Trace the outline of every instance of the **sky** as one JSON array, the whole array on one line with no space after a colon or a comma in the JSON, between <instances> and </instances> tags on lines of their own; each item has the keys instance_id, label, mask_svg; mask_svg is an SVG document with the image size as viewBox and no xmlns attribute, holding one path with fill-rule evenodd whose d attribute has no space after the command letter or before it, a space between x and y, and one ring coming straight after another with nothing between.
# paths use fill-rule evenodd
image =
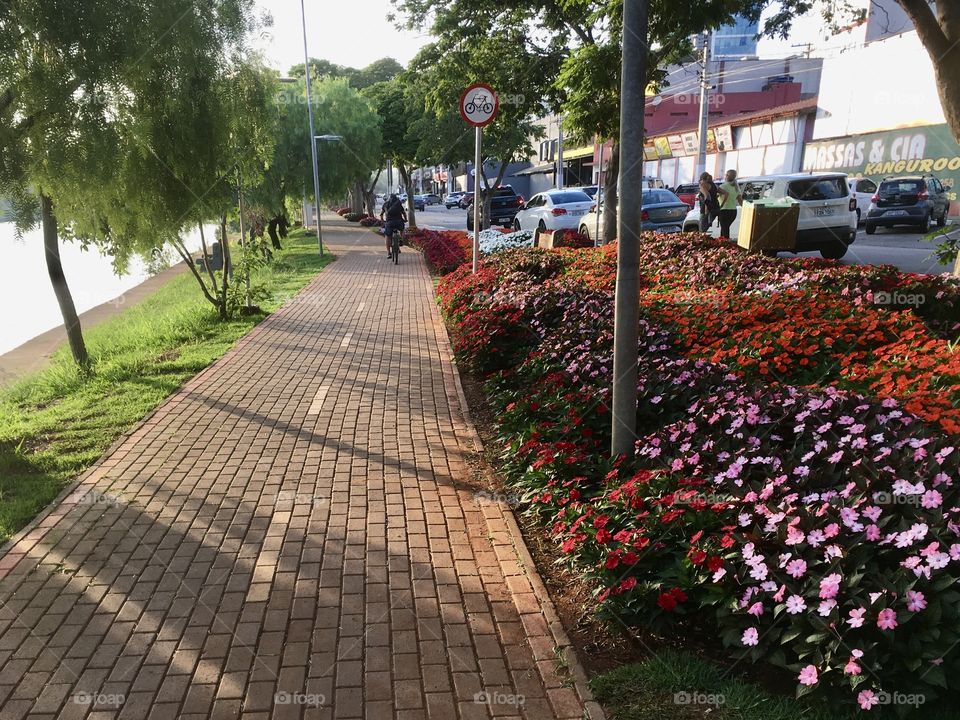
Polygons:
<instances>
[{"instance_id":1,"label":"sky","mask_svg":"<svg viewBox=\"0 0 960 720\"><path fill-rule=\"evenodd\" d=\"M390 0L305 0L309 51L311 56L342 65L361 68L380 58L391 57L406 65L431 38L419 32L398 29L385 17L394 9ZM259 10L272 16L274 25L263 30L253 44L263 53L268 64L284 73L293 65L303 63L303 48L300 0L255 0ZM809 42L821 47L831 45L821 39L823 21L817 11L796 20L790 39L762 39L758 48L760 56L783 57L799 54L804 49L801 45Z\"/></svg>"},{"instance_id":2,"label":"sky","mask_svg":"<svg viewBox=\"0 0 960 720\"><path fill-rule=\"evenodd\" d=\"M389 0L305 0L309 52L312 57L324 59L337 64L361 68L380 58L391 57L406 65L430 39L420 33L397 29L385 16L393 9ZM265 30L257 42L269 64L285 73L292 65L304 62L300 0L255 0L258 8L273 15L273 27Z\"/></svg>"}]
</instances>

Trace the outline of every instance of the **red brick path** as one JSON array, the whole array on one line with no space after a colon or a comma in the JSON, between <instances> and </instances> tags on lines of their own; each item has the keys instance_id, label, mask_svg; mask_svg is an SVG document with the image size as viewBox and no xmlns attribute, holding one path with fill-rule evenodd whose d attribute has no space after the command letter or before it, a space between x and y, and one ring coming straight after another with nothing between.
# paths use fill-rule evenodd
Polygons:
<instances>
[{"instance_id":1,"label":"red brick path","mask_svg":"<svg viewBox=\"0 0 960 720\"><path fill-rule=\"evenodd\" d=\"M246 337L223 359L194 378L82 479L65 500L9 546L0 563L0 718L15 718L581 718L582 704L555 673L554 642L534 588L518 558L502 507L473 494L462 450L470 444L445 335L432 296L432 285L418 254L407 251L393 267L369 230L328 230L340 257L295 298Z\"/></svg>"}]
</instances>

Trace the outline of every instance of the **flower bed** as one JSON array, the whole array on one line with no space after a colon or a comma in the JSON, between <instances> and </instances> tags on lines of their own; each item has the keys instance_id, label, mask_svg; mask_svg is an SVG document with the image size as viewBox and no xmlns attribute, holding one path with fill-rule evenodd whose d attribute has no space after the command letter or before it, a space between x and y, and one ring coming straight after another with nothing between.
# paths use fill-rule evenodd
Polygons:
<instances>
[{"instance_id":1,"label":"flower bed","mask_svg":"<svg viewBox=\"0 0 960 720\"><path fill-rule=\"evenodd\" d=\"M956 588L960 570L960 446L955 449L960 429L960 365L950 340L958 333L960 290L955 280L908 275L889 268L844 267L827 261L764 259L706 237L681 235L643 237L638 358L638 441L634 458L609 458L615 249L506 250L484 258L476 276L462 266L440 280L438 294L459 363L487 377L486 389L497 418L503 473L564 559L593 585L600 608L625 622L667 630L684 623L720 637L736 656L772 662L796 674L799 694L816 691L875 713L888 692L933 701L960 686L960 593Z\"/></svg>"},{"instance_id":2,"label":"flower bed","mask_svg":"<svg viewBox=\"0 0 960 720\"><path fill-rule=\"evenodd\" d=\"M369 217L366 213L346 212L343 216L347 221L352 222L358 222L363 220Z\"/></svg>"},{"instance_id":3,"label":"flower bed","mask_svg":"<svg viewBox=\"0 0 960 720\"><path fill-rule=\"evenodd\" d=\"M359 221L359 225L366 227L384 227L385 223L384 221L378 218L371 216L367 216Z\"/></svg>"},{"instance_id":4,"label":"flower bed","mask_svg":"<svg viewBox=\"0 0 960 720\"><path fill-rule=\"evenodd\" d=\"M481 253L492 254L508 249L533 246L533 233L529 231L504 232L499 229L490 229L479 232L479 243Z\"/></svg>"}]
</instances>

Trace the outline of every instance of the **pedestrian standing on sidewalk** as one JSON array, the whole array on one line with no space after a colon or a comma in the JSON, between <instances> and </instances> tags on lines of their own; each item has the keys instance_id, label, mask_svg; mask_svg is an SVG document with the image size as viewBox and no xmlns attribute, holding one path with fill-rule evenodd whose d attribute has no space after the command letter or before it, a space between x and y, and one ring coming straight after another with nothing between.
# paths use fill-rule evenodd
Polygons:
<instances>
[{"instance_id":1,"label":"pedestrian standing on sidewalk","mask_svg":"<svg viewBox=\"0 0 960 720\"><path fill-rule=\"evenodd\" d=\"M698 198L700 213L699 228L701 232L707 232L717 217L719 212L718 189L709 172L704 172L700 175Z\"/></svg>"},{"instance_id":2,"label":"pedestrian standing on sidewalk","mask_svg":"<svg viewBox=\"0 0 960 720\"><path fill-rule=\"evenodd\" d=\"M719 218L721 231L719 236L730 239L730 229L737 216L738 206L742 204L742 196L736 181L737 171L731 169L726 172L725 181L718 187L718 193L720 205Z\"/></svg>"}]
</instances>

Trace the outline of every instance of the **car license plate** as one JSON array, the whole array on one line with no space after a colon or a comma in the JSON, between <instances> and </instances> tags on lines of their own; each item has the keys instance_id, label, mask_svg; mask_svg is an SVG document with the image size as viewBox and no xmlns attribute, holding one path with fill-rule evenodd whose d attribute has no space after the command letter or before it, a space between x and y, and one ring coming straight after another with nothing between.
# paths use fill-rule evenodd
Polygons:
<instances>
[{"instance_id":1,"label":"car license plate","mask_svg":"<svg viewBox=\"0 0 960 720\"><path fill-rule=\"evenodd\" d=\"M908 214L906 210L889 210L884 213L886 217L887 216L904 216Z\"/></svg>"},{"instance_id":2,"label":"car license plate","mask_svg":"<svg viewBox=\"0 0 960 720\"><path fill-rule=\"evenodd\" d=\"M814 215L818 217L827 216L833 215L836 209L832 207L822 207L820 208L814 208Z\"/></svg>"},{"instance_id":3,"label":"car license plate","mask_svg":"<svg viewBox=\"0 0 960 720\"><path fill-rule=\"evenodd\" d=\"M569 214L572 216L578 217L583 215L587 212L584 210L571 210Z\"/></svg>"},{"instance_id":4,"label":"car license plate","mask_svg":"<svg viewBox=\"0 0 960 720\"><path fill-rule=\"evenodd\" d=\"M679 233L681 230L679 226L662 226L657 228L656 228L654 232L659 233Z\"/></svg>"}]
</instances>

